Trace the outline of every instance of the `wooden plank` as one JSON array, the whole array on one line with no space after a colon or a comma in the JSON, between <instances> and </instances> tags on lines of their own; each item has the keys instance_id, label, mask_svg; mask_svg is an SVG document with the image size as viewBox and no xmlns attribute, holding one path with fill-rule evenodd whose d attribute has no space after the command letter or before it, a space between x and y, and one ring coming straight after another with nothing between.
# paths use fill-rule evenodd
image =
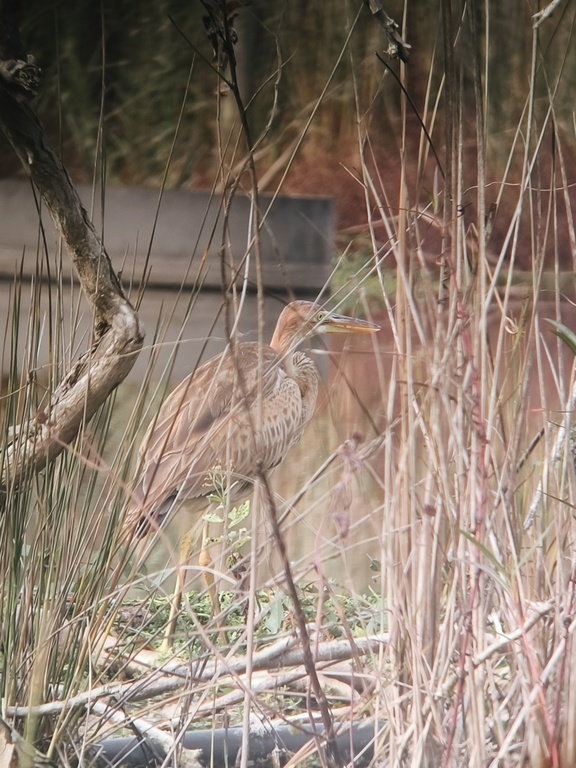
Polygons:
<instances>
[{"instance_id":1,"label":"wooden plank","mask_svg":"<svg viewBox=\"0 0 576 768\"><path fill-rule=\"evenodd\" d=\"M143 188L107 187L103 198L104 216L102 212L101 192L97 190L92 204L93 190L90 185L78 185L78 191L98 231L102 234L108 252L118 268L123 264L125 273L133 269L136 281L142 278L147 253L150 248L150 283L156 286L190 286L200 279L206 288L219 288L221 279L220 253L222 244L224 219L219 200L199 191L165 190L160 203L158 190ZM329 277L334 239L335 211L333 199L312 197L278 197L270 207L271 197L263 195L260 202L262 212L267 212L261 234L264 285L273 290L311 293L321 291ZM23 274L28 277L36 272L36 256L40 239L37 205L29 183L17 180L1 180L0 185L0 276L12 276L24 253ZM229 219L229 236L235 269L243 262L247 249L251 200L238 194L232 203ZM47 214L44 210L41 216L49 253L56 253L58 238ZM248 280L255 285L255 257L250 253ZM63 259L64 275L71 269L68 260ZM241 268L239 280L245 276Z\"/></svg>"}]
</instances>

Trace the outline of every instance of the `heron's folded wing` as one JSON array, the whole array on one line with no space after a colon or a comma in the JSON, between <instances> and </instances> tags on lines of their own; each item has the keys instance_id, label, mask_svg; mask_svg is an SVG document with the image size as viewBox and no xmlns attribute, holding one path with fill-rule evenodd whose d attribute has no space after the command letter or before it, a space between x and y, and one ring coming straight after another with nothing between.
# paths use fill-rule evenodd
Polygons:
<instances>
[{"instance_id":1,"label":"heron's folded wing","mask_svg":"<svg viewBox=\"0 0 576 768\"><path fill-rule=\"evenodd\" d=\"M207 484L209 472L218 466L235 469L240 473L246 474L248 469L250 433L258 428L257 402L267 402L274 391L282 368L274 351L266 347L260 353L256 344L241 344L236 355L228 353L209 361L181 382L166 400L151 425L143 442L140 477L133 493L133 502L127 516L127 523L131 525L138 516L138 508L145 517L154 517L156 509L178 494L186 498L205 496L211 491ZM263 364L262 375L258 374L260 360Z\"/></svg>"}]
</instances>

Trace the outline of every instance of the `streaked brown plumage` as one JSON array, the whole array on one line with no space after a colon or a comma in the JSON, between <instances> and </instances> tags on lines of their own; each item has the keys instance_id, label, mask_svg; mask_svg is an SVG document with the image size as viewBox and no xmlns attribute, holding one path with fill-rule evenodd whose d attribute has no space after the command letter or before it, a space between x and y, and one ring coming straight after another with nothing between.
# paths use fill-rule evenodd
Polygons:
<instances>
[{"instance_id":1,"label":"streaked brown plumage","mask_svg":"<svg viewBox=\"0 0 576 768\"><path fill-rule=\"evenodd\" d=\"M180 383L163 404L143 443L140 477L133 493L131 506L126 517L125 528L141 535L160 524L166 515L185 501L193 516L201 519L201 513L208 505L207 496L214 492L211 476L215 468L227 475L230 501L246 497L248 488L258 469L269 470L280 463L291 446L299 440L314 411L318 390L318 376L314 362L295 348L310 335L331 332L375 332L379 327L368 322L334 314L311 302L295 301L286 306L280 316L270 345L260 349L257 343L239 343L235 348L209 360ZM198 520L190 519L190 528Z\"/></svg>"}]
</instances>

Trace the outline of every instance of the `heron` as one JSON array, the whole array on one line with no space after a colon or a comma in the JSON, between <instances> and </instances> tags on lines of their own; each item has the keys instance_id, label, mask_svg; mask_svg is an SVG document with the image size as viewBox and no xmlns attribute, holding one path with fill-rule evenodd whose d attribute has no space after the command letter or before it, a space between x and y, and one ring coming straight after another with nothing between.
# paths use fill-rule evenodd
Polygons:
<instances>
[{"instance_id":1,"label":"heron","mask_svg":"<svg viewBox=\"0 0 576 768\"><path fill-rule=\"evenodd\" d=\"M171 513L181 509L189 515L189 534L181 541L180 566L189 559L201 531L206 532L205 516L218 485L226 478L227 502L232 503L245 499L257 474L271 470L282 461L291 447L298 442L314 413L319 387L319 374L314 362L298 348L309 337L330 333L375 333L380 327L372 322L335 313L313 302L300 300L287 304L281 312L269 345L249 341L230 345L227 350L204 363L182 381L165 400L142 442L139 474L125 518L124 528L130 536L143 537L151 530L157 530ZM177 569L176 587L172 600L164 647L169 647L175 627L184 586L183 567ZM210 562L206 547L202 546L199 564L208 573ZM216 600L211 592L213 608ZM211 580L205 578L210 590Z\"/></svg>"}]
</instances>

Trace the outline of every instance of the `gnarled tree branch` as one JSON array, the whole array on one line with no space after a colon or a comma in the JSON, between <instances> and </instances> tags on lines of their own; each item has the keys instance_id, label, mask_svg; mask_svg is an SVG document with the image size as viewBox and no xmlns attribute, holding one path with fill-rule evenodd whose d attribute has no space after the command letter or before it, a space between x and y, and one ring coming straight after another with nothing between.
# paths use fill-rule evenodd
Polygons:
<instances>
[{"instance_id":1,"label":"gnarled tree branch","mask_svg":"<svg viewBox=\"0 0 576 768\"><path fill-rule=\"evenodd\" d=\"M0 126L42 198L69 251L83 290L93 310L94 320L93 346L76 363L53 393L44 412L18 429L10 445L5 446L0 491L13 487L32 469L38 471L59 454L76 435L82 424L88 421L130 371L142 346L143 331L136 312L125 295L100 238L97 234L63 165L53 150L41 124L27 100L35 93L40 73L32 57L23 54L18 33L20 0L1 0L0 6Z\"/></svg>"}]
</instances>

